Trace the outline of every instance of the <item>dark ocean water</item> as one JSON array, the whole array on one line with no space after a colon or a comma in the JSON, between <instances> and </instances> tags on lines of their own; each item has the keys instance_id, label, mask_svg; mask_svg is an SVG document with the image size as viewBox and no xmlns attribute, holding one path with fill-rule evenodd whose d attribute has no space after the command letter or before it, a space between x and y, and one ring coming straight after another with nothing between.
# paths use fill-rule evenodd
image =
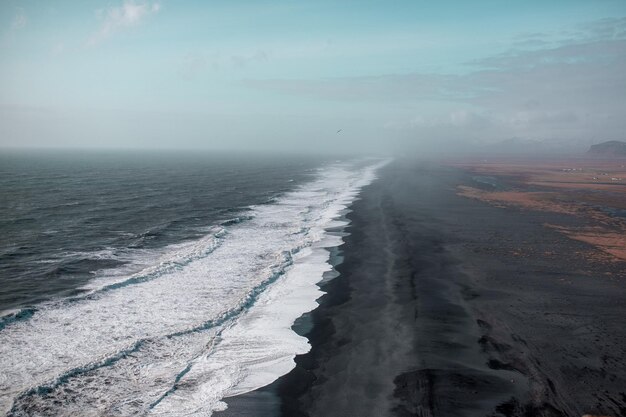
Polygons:
<instances>
[{"instance_id":1,"label":"dark ocean water","mask_svg":"<svg viewBox=\"0 0 626 417\"><path fill-rule=\"evenodd\" d=\"M207 155L151 153L78 153L36 153L14 152L0 154L0 311L19 308L56 297L77 294L79 287L100 272L136 262L139 269L151 250L194 239L206 234L209 226L244 216L248 206L266 203L310 178L322 159L259 156Z\"/></svg>"},{"instance_id":2,"label":"dark ocean water","mask_svg":"<svg viewBox=\"0 0 626 417\"><path fill-rule=\"evenodd\" d=\"M346 210L363 186L373 181L379 160L326 161L322 159L258 156L122 153L7 153L0 155L0 344L0 415L66 416L207 415L226 406L221 399L266 385L293 368L293 357L310 349L307 340L292 330L293 323L303 314L314 309L321 293L317 284L332 272L330 248L341 245Z\"/></svg>"}]
</instances>

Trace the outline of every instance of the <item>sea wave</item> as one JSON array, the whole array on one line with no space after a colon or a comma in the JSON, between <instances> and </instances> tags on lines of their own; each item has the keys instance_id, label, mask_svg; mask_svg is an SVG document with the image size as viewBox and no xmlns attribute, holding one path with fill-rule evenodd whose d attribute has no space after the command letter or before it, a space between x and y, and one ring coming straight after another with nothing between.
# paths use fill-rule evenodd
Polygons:
<instances>
[{"instance_id":1,"label":"sea wave","mask_svg":"<svg viewBox=\"0 0 626 417\"><path fill-rule=\"evenodd\" d=\"M361 162L357 163L335 163L319 171L317 179L276 199L273 203L252 207L245 219L222 224L198 241L171 250L162 261L130 277L112 277L95 281L84 295L38 306L36 311L15 314L0 332L0 411L14 415L207 415L225 407L223 398L249 391L271 382L294 367L293 357L310 349L307 340L291 330L292 323L304 313L313 309L321 292L316 285L330 269L328 248L341 245L341 236L327 230L345 226L340 217L362 188L374 179L376 170L386 161Z\"/></svg>"}]
</instances>

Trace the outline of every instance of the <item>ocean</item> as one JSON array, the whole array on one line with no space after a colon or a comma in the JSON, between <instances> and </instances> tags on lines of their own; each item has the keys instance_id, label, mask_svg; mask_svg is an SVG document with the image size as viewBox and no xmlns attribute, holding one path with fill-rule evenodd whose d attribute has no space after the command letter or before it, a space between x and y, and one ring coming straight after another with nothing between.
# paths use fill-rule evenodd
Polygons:
<instances>
[{"instance_id":1,"label":"ocean","mask_svg":"<svg viewBox=\"0 0 626 417\"><path fill-rule=\"evenodd\" d=\"M120 152L11 152L0 155L0 378L0 415L207 415L226 406L222 399L264 386L293 368L293 356L309 351L308 341L290 329L297 317L315 308L321 292L316 284L333 270L329 263L330 249L340 245L347 209L362 187L370 183L382 161L371 159L337 161L321 158Z\"/></svg>"}]
</instances>

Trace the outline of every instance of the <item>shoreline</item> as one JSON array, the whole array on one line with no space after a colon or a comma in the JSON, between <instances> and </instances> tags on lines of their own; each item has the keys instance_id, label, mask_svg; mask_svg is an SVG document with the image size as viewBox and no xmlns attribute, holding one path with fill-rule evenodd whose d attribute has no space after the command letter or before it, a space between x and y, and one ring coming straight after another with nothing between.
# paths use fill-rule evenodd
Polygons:
<instances>
[{"instance_id":1,"label":"shoreline","mask_svg":"<svg viewBox=\"0 0 626 417\"><path fill-rule=\"evenodd\" d=\"M293 389L290 385L295 382L297 387L303 387L306 383L311 382L308 377L300 372L299 365L309 353L295 356L296 367L270 384L247 393L222 399L229 407L225 410L216 412L212 415L219 417L237 417L280 416L284 414L281 410L285 395ZM326 307L335 299L342 296L345 292L333 285L334 281L342 276L338 269L343 262L343 255L342 248L345 242L338 246L330 246L325 248L329 253L329 264L332 268L323 274L323 278L317 285L324 294L316 300L320 304L316 309L306 312L295 321L291 328L295 333L308 339L311 345L312 332L315 332L320 323L315 323L316 319L315 312L321 308ZM343 240L350 234L349 230L351 226L350 214L352 210L350 204L335 221L340 222L347 222L346 226L333 227L326 230L330 235L341 236ZM303 384L300 380L307 381ZM355 201L359 200L358 196Z\"/></svg>"},{"instance_id":2,"label":"shoreline","mask_svg":"<svg viewBox=\"0 0 626 417\"><path fill-rule=\"evenodd\" d=\"M545 223L577 226L581 220L560 214L497 207L456 194L457 185L472 185L471 175L459 169L409 161L396 161L380 170L378 180L363 189L359 199L352 204L344 244L339 249L345 259L336 268L340 275L320 286L327 293L319 299L320 306L307 315L314 325L306 335L313 348L307 354L296 357L296 368L265 388L225 400L230 408L216 416L344 416L348 415L491 416L580 416L584 414L620 415L626 411L626 399L620 387L626 386L626 371L619 365L626 352L626 333L619 324L626 315L624 277L618 273L623 264L592 263L578 255L590 249L589 245L544 227Z\"/></svg>"}]
</instances>

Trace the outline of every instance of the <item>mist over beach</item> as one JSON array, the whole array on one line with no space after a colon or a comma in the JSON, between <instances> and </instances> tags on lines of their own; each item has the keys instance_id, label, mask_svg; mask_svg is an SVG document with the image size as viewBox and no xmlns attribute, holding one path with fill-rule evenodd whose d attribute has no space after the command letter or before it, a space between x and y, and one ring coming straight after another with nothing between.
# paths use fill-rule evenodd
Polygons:
<instances>
[{"instance_id":1,"label":"mist over beach","mask_svg":"<svg viewBox=\"0 0 626 417\"><path fill-rule=\"evenodd\" d=\"M626 4L622 1L436 2L175 1L167 0L63 1L5 0L0 11L0 416L138 416L295 417L371 416L584 417L626 416L626 76Z\"/></svg>"}]
</instances>

